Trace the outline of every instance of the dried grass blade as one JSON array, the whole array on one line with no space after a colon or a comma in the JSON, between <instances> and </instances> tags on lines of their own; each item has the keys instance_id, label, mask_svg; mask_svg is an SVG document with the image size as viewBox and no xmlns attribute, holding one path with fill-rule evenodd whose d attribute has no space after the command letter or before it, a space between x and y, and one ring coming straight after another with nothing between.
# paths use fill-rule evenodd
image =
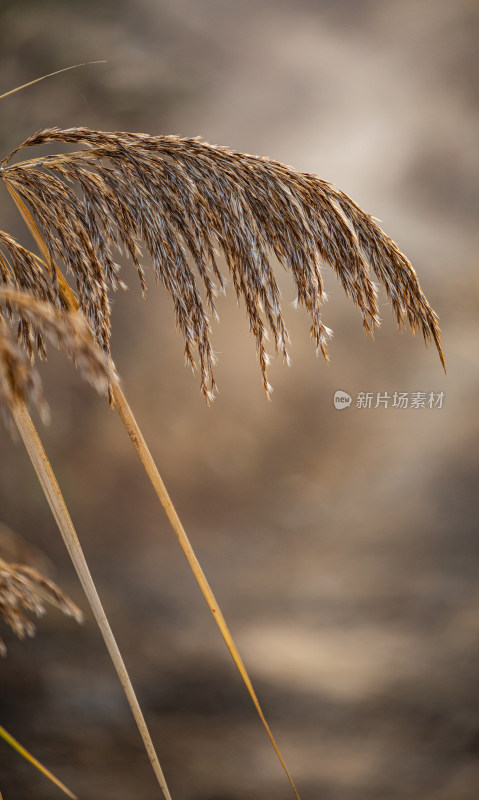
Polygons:
<instances>
[{"instance_id":1,"label":"dried grass blade","mask_svg":"<svg viewBox=\"0 0 479 800\"><path fill-rule=\"evenodd\" d=\"M158 781L166 800L172 799L150 735L127 671L97 592L71 519L53 471L34 425L25 406L19 402L11 411L45 495L49 504L86 595L101 631L134 717Z\"/></svg>"},{"instance_id":2,"label":"dried grass blade","mask_svg":"<svg viewBox=\"0 0 479 800\"><path fill-rule=\"evenodd\" d=\"M97 61L85 62L67 67L42 76L4 93L0 95L0 99L3 99L26 88L50 77L52 77L61 73L75 69L84 66L92 64L106 63L106 60L99 60Z\"/></svg>"},{"instance_id":3,"label":"dried grass blade","mask_svg":"<svg viewBox=\"0 0 479 800\"><path fill-rule=\"evenodd\" d=\"M73 794L70 790L31 754L10 734L0 724L0 737L30 763L54 784L73 800L78 800L77 796Z\"/></svg>"}]
</instances>

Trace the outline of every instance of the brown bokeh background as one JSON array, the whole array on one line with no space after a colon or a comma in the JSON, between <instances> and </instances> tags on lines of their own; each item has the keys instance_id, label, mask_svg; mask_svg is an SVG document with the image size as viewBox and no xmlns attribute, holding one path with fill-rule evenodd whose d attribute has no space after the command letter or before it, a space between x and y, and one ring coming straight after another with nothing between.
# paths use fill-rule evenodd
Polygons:
<instances>
[{"instance_id":1,"label":"brown bokeh background","mask_svg":"<svg viewBox=\"0 0 479 800\"><path fill-rule=\"evenodd\" d=\"M183 365L183 347L166 294L150 280L149 297L143 302L131 265L124 265L130 292L114 298L114 356L127 394L244 656L272 727L305 800L473 800L479 793L479 540L477 528L478 344L477 204L479 191L477 141L479 102L477 91L479 8L477 0L263 0L110 0L81 2L2 0L0 7L0 93L44 73L91 58L109 62L61 75L1 101L0 144L4 154L38 128L56 125L194 135L247 152L266 154L332 181L378 218L414 263L427 296L440 317L448 371L445 377L435 352L408 333L398 333L384 293L380 296L383 324L373 343L363 335L360 317L330 273L324 320L334 330L329 367L315 358L305 315L291 308L294 292L288 275L280 279L292 342L292 368L274 363L272 403L266 401L244 310L237 308L231 291L219 303L221 323L214 328L219 394L212 408L205 407L197 380ZM53 422L41 432L143 707L175 800L286 800L292 793L120 422L79 378L63 356L54 353L42 369ZM82 629L52 610L39 624L37 637L21 644L2 627L9 649L0 666L0 721L85 800L152 800L160 795L121 689L23 447L0 429L0 520L47 556L51 574L88 613ZM335 409L332 400L337 388L350 392L446 392L443 409ZM5 800L46 800L58 795L48 782L0 741L0 789ZM3 189L0 226L29 244L28 236Z\"/></svg>"}]
</instances>

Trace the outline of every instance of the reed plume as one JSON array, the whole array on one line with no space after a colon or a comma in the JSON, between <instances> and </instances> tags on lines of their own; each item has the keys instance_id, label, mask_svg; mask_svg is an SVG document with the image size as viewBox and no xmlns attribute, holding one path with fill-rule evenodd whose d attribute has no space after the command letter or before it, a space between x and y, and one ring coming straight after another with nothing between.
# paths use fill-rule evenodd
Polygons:
<instances>
[{"instance_id":1,"label":"reed plume","mask_svg":"<svg viewBox=\"0 0 479 800\"><path fill-rule=\"evenodd\" d=\"M40 378L32 363L35 349L42 357L45 353L45 341L49 341L66 352L78 368L82 376L101 393L106 393L114 375L112 364L99 349L92 336L91 331L83 315L75 311L61 311L49 302L40 300L26 292L0 285L0 406L11 428L11 410L16 403L31 403L38 408L44 419L47 415L47 407L42 392ZM15 263L23 268L38 265L33 256L11 238L5 236L9 240L10 252L15 254ZM18 341L14 340L7 329L6 318L12 325L18 316ZM47 296L49 291L43 292L45 281L40 281L37 296ZM5 241L0 232L0 242Z\"/></svg>"},{"instance_id":2,"label":"reed plume","mask_svg":"<svg viewBox=\"0 0 479 800\"><path fill-rule=\"evenodd\" d=\"M345 291L361 312L364 327L372 334L379 323L377 293L371 272L386 289L399 325L422 331L425 341L434 341L444 365L437 319L421 289L415 270L393 241L379 228L374 219L342 192L313 174L301 173L270 158L247 155L192 139L118 132L108 133L81 128L67 129L50 128L33 134L0 163L0 175L30 208L41 227L51 261L61 262L74 277L79 305L89 320L100 347L110 352L110 309L107 292L124 286L114 252L125 250L133 260L144 292L146 288L141 246L147 249L157 276L173 300L177 324L184 337L186 362L199 365L202 391L209 401L214 396L214 355L210 337L210 316L216 314L214 302L217 291L224 289L224 279L217 263L217 248L223 253L239 301L244 303L258 352L265 389L268 393L266 339L270 333L276 350L287 360L288 334L282 314L279 289L270 263L272 254L292 273L299 302L311 317L311 335L317 350L327 358L327 341L332 332L322 322L321 310L324 294L321 264L326 263L334 270ZM41 157L10 165L11 158L25 148L53 142L84 145L85 149L66 154ZM39 293L53 292L58 303L62 294L54 271L51 285L39 287ZM15 274L19 286L34 283L33 275Z\"/></svg>"},{"instance_id":3,"label":"reed plume","mask_svg":"<svg viewBox=\"0 0 479 800\"><path fill-rule=\"evenodd\" d=\"M42 390L40 378L37 371L32 365L24 350L3 331L0 335L0 407L8 428L12 430L10 411L16 403L23 402L37 407L44 420L47 415L47 409Z\"/></svg>"},{"instance_id":4,"label":"reed plume","mask_svg":"<svg viewBox=\"0 0 479 800\"><path fill-rule=\"evenodd\" d=\"M12 630L18 638L23 639L27 636L33 636L36 630L35 625L25 612L30 612L37 617L43 616L46 612L46 602L56 607L66 615L72 617L78 622L83 622L83 613L59 587L37 570L26 565L10 563L0 557L0 616ZM0 655L6 655L6 645L0 636Z\"/></svg>"}]
</instances>

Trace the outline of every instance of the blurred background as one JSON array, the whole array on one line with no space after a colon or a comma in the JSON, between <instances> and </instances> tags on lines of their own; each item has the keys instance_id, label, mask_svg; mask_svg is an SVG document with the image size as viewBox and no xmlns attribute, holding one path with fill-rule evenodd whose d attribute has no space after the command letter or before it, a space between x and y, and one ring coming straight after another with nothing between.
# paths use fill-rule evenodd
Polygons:
<instances>
[{"instance_id":1,"label":"blurred background","mask_svg":"<svg viewBox=\"0 0 479 800\"><path fill-rule=\"evenodd\" d=\"M205 406L197 378L183 365L183 345L168 298L150 277L148 298L143 302L131 264L123 270L130 291L114 298L113 353L126 392L244 657L272 728L304 800L473 800L479 792L479 539L477 530L478 406L478 60L479 5L476 0L242 0L0 1L0 93L67 64L106 58L107 62L54 77L0 102L0 142L3 155L37 129L53 126L174 133L273 157L335 183L377 218L413 262L427 297L439 315L447 364L445 377L436 352L408 333L399 333L384 293L380 294L383 323L374 343L363 335L360 316L327 268L324 322L334 330L330 366L315 358L305 314L290 307L295 295L289 276L280 277L294 363L271 367L272 402L266 401L244 310L238 309L231 288L219 303L220 323L214 326L219 394L212 407ZM288 800L292 793L119 419L80 379L64 357L54 352L42 370L53 421L41 433L141 702L175 800ZM87 613L81 628L53 610L39 622L37 638L20 643L2 626L9 656L0 662L0 722L84 800L154 800L160 793L111 663L24 449L0 427L0 521L45 555L48 571ZM58 794L42 776L0 742L0 789L5 800L46 800ZM443 409L355 408L360 392L445 392ZM5 189L1 189L1 228L32 245ZM332 403L336 389L352 395L351 407L338 411Z\"/></svg>"}]
</instances>

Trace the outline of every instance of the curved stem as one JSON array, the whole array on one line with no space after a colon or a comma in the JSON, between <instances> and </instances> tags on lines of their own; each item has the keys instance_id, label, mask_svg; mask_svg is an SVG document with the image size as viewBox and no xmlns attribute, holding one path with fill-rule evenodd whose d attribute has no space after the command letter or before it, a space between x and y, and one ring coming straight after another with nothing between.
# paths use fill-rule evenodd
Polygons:
<instances>
[{"instance_id":1,"label":"curved stem","mask_svg":"<svg viewBox=\"0 0 479 800\"><path fill-rule=\"evenodd\" d=\"M4 93L0 95L0 99L3 99L9 96L45 79L76 68L92 64L106 63L106 61L102 60L97 61L85 62L67 67L48 74L44 75L29 82Z\"/></svg>"}]
</instances>

